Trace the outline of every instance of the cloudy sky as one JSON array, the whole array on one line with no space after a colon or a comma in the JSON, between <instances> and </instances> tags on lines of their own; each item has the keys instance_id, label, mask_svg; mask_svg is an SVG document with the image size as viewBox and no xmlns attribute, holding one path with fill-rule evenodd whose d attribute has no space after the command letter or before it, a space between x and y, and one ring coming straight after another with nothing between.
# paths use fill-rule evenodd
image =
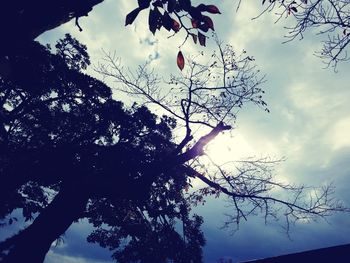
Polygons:
<instances>
[{"instance_id":1,"label":"cloudy sky","mask_svg":"<svg viewBox=\"0 0 350 263\"><path fill-rule=\"evenodd\" d=\"M254 56L262 72L266 73L265 98L271 112L270 115L256 107L246 107L238 116L237 127L231 134L223 135L212 144L209 151L218 161L230 157L243 157L248 155L286 157L286 161L277 168L277 177L286 178L291 182L319 185L332 181L336 187L336 196L350 207L350 195L348 189L350 182L350 169L348 163L350 151L350 105L347 100L350 96L350 62L339 65L337 74L331 69L325 69L320 59L314 56L314 51L321 48L319 39L309 34L304 40L283 44L284 22L274 24L274 15L266 15L256 20L250 20L259 13L255 6L256 1L243 1L240 10L236 13L236 2L228 0L217 4L223 13L213 19L219 38L225 42L231 44L238 50L246 49L248 54ZM225 219L223 214L230 212L224 200L208 200L206 205L195 210L205 219L203 228L207 241L204 251L205 262L212 263L225 256L238 260L246 260L341 244L350 242L350 214L338 214L328 218L328 222L323 221L307 224L299 224L292 229L290 239L277 224L264 225L263 220L257 217L242 223L239 231L232 236L229 231L219 230ZM137 19L135 25L124 27L124 16L136 6L133 0L106 0L92 11L87 18L79 19L84 32L79 32L72 21L39 37L41 43L53 43L65 34L69 32L81 42L87 45L93 63L97 64L103 56L101 50L116 51L126 65L135 66L147 60L161 74L166 76L171 72L178 72L175 62L178 46L182 41L181 35L168 39L166 32L158 32L154 38L148 30L147 15L141 14ZM46 259L46 263L65 262L110 262L109 252L84 241L91 228L84 222L69 228L63 244L51 250ZM189 40L182 49L185 55L203 50ZM209 53L212 46L211 42L205 51Z\"/></svg>"}]
</instances>

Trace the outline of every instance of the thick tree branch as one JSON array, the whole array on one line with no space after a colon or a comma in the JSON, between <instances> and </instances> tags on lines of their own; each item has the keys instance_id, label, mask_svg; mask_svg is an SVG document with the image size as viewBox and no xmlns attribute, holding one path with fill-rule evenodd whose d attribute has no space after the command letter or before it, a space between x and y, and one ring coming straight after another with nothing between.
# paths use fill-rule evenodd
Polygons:
<instances>
[{"instance_id":1,"label":"thick tree branch","mask_svg":"<svg viewBox=\"0 0 350 263\"><path fill-rule=\"evenodd\" d=\"M211 141L221 132L232 129L232 127L221 122L207 134L203 136L188 150L177 157L177 161L180 163L184 163L195 158L204 154L204 147Z\"/></svg>"}]
</instances>

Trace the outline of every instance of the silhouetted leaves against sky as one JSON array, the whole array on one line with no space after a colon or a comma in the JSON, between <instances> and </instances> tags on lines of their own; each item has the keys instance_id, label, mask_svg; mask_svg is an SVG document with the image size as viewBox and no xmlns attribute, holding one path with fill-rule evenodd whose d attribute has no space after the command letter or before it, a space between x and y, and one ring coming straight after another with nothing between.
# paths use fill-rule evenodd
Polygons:
<instances>
[{"instance_id":1,"label":"silhouetted leaves against sky","mask_svg":"<svg viewBox=\"0 0 350 263\"><path fill-rule=\"evenodd\" d=\"M132 24L141 10L140 8L135 8L134 10L129 13L126 17L125 22L125 26Z\"/></svg>"}]
</instances>

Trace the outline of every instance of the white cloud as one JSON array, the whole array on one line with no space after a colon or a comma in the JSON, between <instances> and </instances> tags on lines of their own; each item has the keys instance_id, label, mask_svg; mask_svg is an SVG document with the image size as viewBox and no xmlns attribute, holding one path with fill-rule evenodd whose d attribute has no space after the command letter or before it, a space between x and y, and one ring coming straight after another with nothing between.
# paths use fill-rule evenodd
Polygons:
<instances>
[{"instance_id":1,"label":"white cloud","mask_svg":"<svg viewBox=\"0 0 350 263\"><path fill-rule=\"evenodd\" d=\"M280 180L291 182L316 184L334 178L342 177L345 185L349 185L349 179L340 171L345 170L344 164L338 165L338 161L346 157L341 151L350 146L350 107L348 101L350 97L349 76L350 63L342 65L339 73L335 74L331 69L325 70L320 60L313 55L315 48L319 47L319 39L309 38L282 45L284 31L282 23L274 24L275 17L268 14L254 21L250 19L257 15L256 1L242 1L242 5L238 13L235 12L235 4L232 0L217 4L224 15L212 17L219 37L239 50L244 49L257 58L257 63L264 73L267 73L266 98L272 114L266 114L255 108L249 107L243 110L238 117L238 127L234 132L233 140L227 135L218 137L211 147L216 158L223 160L229 157L237 158L252 154L262 155L267 154L287 157L287 161L279 168ZM170 72L177 72L175 61L178 46L183 42L180 35L168 40L166 31L157 32L155 37L148 31L147 14L141 14L133 26L124 27L124 16L134 8L134 1L125 0L123 1L107 0L102 4L97 6L88 18L83 18L80 23L84 31L79 33L73 22L40 37L42 41L52 40L66 32L70 32L88 47L94 64L101 58L100 48L104 48L108 51L116 51L122 57L125 64L133 66L142 63L158 51L161 57L151 63L158 73L166 75ZM303 236L307 236L307 240L312 240L314 248L320 243L331 245L327 240L327 236L333 236L333 245L338 240L349 240L344 237L349 232L343 223L335 226L341 230L343 226L342 239L335 237L334 228L329 227L325 228L314 226L304 229L296 235L299 243L291 246L304 248L308 246L303 242ZM285 240L277 243L275 234L267 240L261 239L264 235L259 225L252 223L253 233L249 232L249 222L243 230L251 236L251 244L259 243L259 241L275 243L276 247L292 245ZM182 48L185 55L203 50L189 41ZM215 203L219 211L206 213L213 215L212 224L222 220L219 210L221 204ZM248 242L244 233L235 237L237 251L240 251L240 243ZM82 260L82 258L50 254L53 259ZM158 42L150 46L145 39ZM204 49L207 53L213 45L209 40L208 44L210 48ZM63 261L67 262L83 262L81 261ZM229 147L231 151L225 151Z\"/></svg>"},{"instance_id":2,"label":"white cloud","mask_svg":"<svg viewBox=\"0 0 350 263\"><path fill-rule=\"evenodd\" d=\"M350 147L350 135L349 137L350 131L350 117L339 120L334 125L330 130L331 130L329 134L330 139L331 143L331 146L333 150L337 150L341 149L345 147Z\"/></svg>"},{"instance_id":3,"label":"white cloud","mask_svg":"<svg viewBox=\"0 0 350 263\"><path fill-rule=\"evenodd\" d=\"M206 152L211 158L214 162L218 164L222 164L234 160L240 160L249 157L258 155L259 153L255 151L250 143L246 140L242 134L235 135L231 135L228 133L220 135L208 145Z\"/></svg>"},{"instance_id":4,"label":"white cloud","mask_svg":"<svg viewBox=\"0 0 350 263\"><path fill-rule=\"evenodd\" d=\"M289 90L289 96L294 106L305 112L309 112L310 110L315 113L315 110L321 109L327 99L328 98L321 94L321 90L320 90L316 88L312 88L306 83L296 83L290 87Z\"/></svg>"},{"instance_id":5,"label":"white cloud","mask_svg":"<svg viewBox=\"0 0 350 263\"><path fill-rule=\"evenodd\" d=\"M103 263L112 262L110 261L104 261L87 258L84 257L72 256L56 253L52 251L49 251L45 258L45 259L44 263L63 263L61 262L68 263Z\"/></svg>"}]
</instances>

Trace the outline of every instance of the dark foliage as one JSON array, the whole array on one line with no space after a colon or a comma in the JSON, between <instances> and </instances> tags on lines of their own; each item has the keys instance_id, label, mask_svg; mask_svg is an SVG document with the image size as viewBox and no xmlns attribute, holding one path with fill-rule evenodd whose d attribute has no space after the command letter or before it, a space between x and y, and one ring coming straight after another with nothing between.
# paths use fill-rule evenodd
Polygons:
<instances>
[{"instance_id":1,"label":"dark foliage","mask_svg":"<svg viewBox=\"0 0 350 263\"><path fill-rule=\"evenodd\" d=\"M241 168L227 170L214 164L213 176L207 176L199 157L204 156L204 147L221 132L232 128L224 122L235 120L237 109L248 100L267 109L261 97L262 90L256 86L263 81L250 64L252 58L244 54L239 58L229 47L220 49L219 65L203 65L190 60L191 75L171 78L170 85L180 85L182 98L180 104L168 97L162 100L155 96L157 79L143 68L136 75L149 84L146 88L125 77L122 71L113 76L127 87L127 92L145 96L148 103L154 103L184 123L186 135L178 145L173 141L172 131L176 125L175 120L165 116L159 118L142 105L126 109L122 103L113 99L110 88L100 81L81 72L90 64L86 48L68 35L57 43L54 50L32 41L45 31L75 18L76 26L81 30L78 19L104 0L76 1L38 1L34 3L21 0L5 4L0 20L4 37L0 47L0 216L4 224L11 224L17 219L8 217L14 209L21 208L25 220L34 220L31 225L16 235L0 243L0 255L3 262L42 262L52 242L63 234L74 221L87 217L96 228L88 239L112 250L114 258L121 262L139 261L144 262L164 262L167 258L179 262L201 262L201 248L205 242L200 226L203 220L198 216L190 216L191 205L203 202L203 196L225 194L233 202L236 213L228 223L237 223L258 210L275 219L281 210L289 225L289 221L327 215L331 212L345 210L343 206L330 198L331 188L325 186L315 200L303 199L304 188L276 183L273 179L269 167L276 162L263 160L245 162ZM216 6L200 4L193 7L191 0L140 0L137 8L126 16L126 25L133 23L140 11L149 10L148 28L153 34L162 27L175 33L182 29L187 32L186 40L190 35L195 43L205 46L208 30L214 30L214 23L208 15L221 13ZM188 196L184 195L190 177L197 178L207 185ZM308 1L301 1L297 7L294 1L283 8L302 22L296 14L302 8L306 13ZM217 70L223 70L225 80L218 86L210 88L209 74L215 74ZM276 199L268 193L275 187L291 192L289 200ZM194 124L205 126L211 130L201 138L195 138L191 128ZM335 11L339 7L346 12L338 13L338 18L347 13L347 2L331 1ZM180 70L186 65L183 54L179 51L177 60ZM315 23L296 28L295 36L304 32L305 28L320 25ZM336 60L348 44L330 50L331 54L336 50ZM286 1L269 1L270 11L279 2L285 5ZM342 31L345 41L349 35L346 28ZM315 7L323 7L320 1L315 1ZM334 23L329 33L340 25ZM111 61L117 71L119 67ZM233 80L226 80L226 75Z\"/></svg>"},{"instance_id":2,"label":"dark foliage","mask_svg":"<svg viewBox=\"0 0 350 263\"><path fill-rule=\"evenodd\" d=\"M15 72L27 72L21 75L13 73L1 77L1 97L2 107L0 171L1 181L1 215L3 219L16 208L21 208L26 220L32 220L35 213L40 213L31 226L4 242L0 246L5 262L17 262L24 259L42 260L52 242L56 239L77 219L86 217L96 226L96 231L90 236L89 240L117 250L114 257L127 262L134 258L160 263L168 257L178 262L184 262L179 255L184 255L185 251L196 249L196 258L201 259L201 248L204 244L203 235L199 229L201 222L200 217L189 218L189 205L183 196L182 189L187 185L185 173L168 157L176 150L176 146L172 141L172 130L176 124L174 120L165 116L159 118L144 107L134 106L128 110L124 108L122 103L112 99L110 89L103 83L81 72L89 63L85 47L68 35L57 43L55 53L50 53L50 48L34 43L22 53L8 58L8 62ZM182 221L185 231L183 238L175 230L175 223ZM110 235L114 236L106 244L106 235L101 226L110 226ZM172 241L168 237L173 237L178 246L172 250L165 249ZM122 239L130 240L128 246L118 247ZM142 244L155 241L145 249ZM169 167L163 166L166 158L169 162ZM50 196L57 194L48 206Z\"/></svg>"}]
</instances>

